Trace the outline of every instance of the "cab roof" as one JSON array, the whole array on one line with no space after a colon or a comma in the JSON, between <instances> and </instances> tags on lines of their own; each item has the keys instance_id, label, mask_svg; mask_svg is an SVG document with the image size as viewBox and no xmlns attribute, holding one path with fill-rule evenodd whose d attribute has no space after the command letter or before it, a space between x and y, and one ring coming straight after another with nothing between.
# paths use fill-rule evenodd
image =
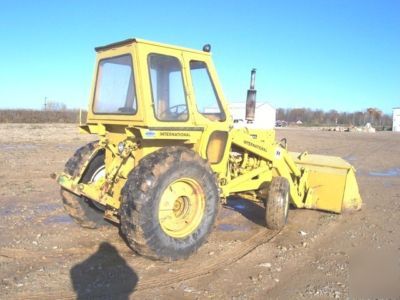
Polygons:
<instances>
[{"instance_id":1,"label":"cab roof","mask_svg":"<svg viewBox=\"0 0 400 300\"><path fill-rule=\"evenodd\" d=\"M177 46L173 45L160 43L136 38L130 38L128 39L112 43L102 46L96 47L95 50L96 52L100 52L123 46L130 45L134 43L141 44L146 44L161 47L169 48L183 51L188 52L192 52L204 55L210 55L210 53L208 52L194 49Z\"/></svg>"}]
</instances>

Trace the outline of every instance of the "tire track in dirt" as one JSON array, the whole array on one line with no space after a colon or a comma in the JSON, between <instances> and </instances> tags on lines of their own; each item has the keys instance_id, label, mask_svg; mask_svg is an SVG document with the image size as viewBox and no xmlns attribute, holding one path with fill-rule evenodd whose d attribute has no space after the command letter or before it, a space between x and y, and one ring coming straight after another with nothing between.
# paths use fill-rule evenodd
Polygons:
<instances>
[{"instance_id":1,"label":"tire track in dirt","mask_svg":"<svg viewBox=\"0 0 400 300\"><path fill-rule=\"evenodd\" d=\"M156 277L144 278L139 279L134 291L139 291L167 286L209 274L234 263L248 254L261 245L272 240L281 231L272 231L267 229L263 229L236 247L222 253L222 255L207 259L207 263L202 264L196 269L187 268L173 274L167 273L162 274ZM48 292L44 293L26 292L8 295L8 299L75 299L76 296L74 292L69 290L60 290L57 292ZM31 253L27 250L14 251L17 249L0 249L0 256L15 259L32 257L32 255L38 256L39 254ZM73 255L83 253L81 249L71 248L66 251ZM54 257L59 257L63 253L58 253ZM113 298L118 296L113 290ZM143 262L149 262L143 259ZM128 251L124 250L125 254ZM190 259L187 262L189 263Z\"/></svg>"}]
</instances>

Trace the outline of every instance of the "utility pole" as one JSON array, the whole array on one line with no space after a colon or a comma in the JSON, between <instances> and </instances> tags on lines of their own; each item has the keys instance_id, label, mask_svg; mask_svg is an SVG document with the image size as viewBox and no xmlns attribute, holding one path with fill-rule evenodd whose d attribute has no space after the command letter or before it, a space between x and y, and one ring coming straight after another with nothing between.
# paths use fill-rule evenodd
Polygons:
<instances>
[{"instance_id":1,"label":"utility pole","mask_svg":"<svg viewBox=\"0 0 400 300\"><path fill-rule=\"evenodd\" d=\"M47 97L45 97L44 100L44 110L47 111Z\"/></svg>"}]
</instances>

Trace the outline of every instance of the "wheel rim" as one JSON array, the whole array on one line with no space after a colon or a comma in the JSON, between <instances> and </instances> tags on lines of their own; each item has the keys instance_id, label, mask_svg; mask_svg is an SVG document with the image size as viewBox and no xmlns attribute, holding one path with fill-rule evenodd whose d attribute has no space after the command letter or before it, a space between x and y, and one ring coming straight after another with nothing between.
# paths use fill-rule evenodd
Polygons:
<instances>
[{"instance_id":1,"label":"wheel rim","mask_svg":"<svg viewBox=\"0 0 400 300\"><path fill-rule=\"evenodd\" d=\"M92 183L96 183L100 181L104 181L105 179L105 165L102 165L95 171L91 177L89 182ZM86 198L93 206L101 211L105 211L105 207L103 205L96 201L91 200L87 198Z\"/></svg>"},{"instance_id":2,"label":"wheel rim","mask_svg":"<svg viewBox=\"0 0 400 300\"><path fill-rule=\"evenodd\" d=\"M100 180L101 179L105 178L105 165L102 165L94 172L90 179L90 183L96 182Z\"/></svg>"},{"instance_id":3,"label":"wheel rim","mask_svg":"<svg viewBox=\"0 0 400 300\"><path fill-rule=\"evenodd\" d=\"M181 178L170 183L162 194L159 206L159 212L158 216L160 225L163 231L168 235L175 238L182 238L186 237L196 230L202 220L205 209L205 198L203 190L197 181L187 178Z\"/></svg>"}]
</instances>

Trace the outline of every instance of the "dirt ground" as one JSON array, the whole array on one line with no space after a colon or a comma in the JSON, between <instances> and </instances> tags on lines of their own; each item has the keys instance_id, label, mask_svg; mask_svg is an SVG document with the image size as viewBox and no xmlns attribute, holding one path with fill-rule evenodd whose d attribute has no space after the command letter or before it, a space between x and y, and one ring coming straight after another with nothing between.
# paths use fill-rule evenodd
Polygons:
<instances>
[{"instance_id":1,"label":"dirt ground","mask_svg":"<svg viewBox=\"0 0 400 300\"><path fill-rule=\"evenodd\" d=\"M279 233L264 229L263 208L240 199L231 199L226 207L221 209L216 226L207 243L194 255L187 260L169 263L153 261L135 255L126 245L115 226L92 230L82 229L64 212L59 195L59 187L50 176L51 172L62 172L64 164L77 148L94 138L87 135L79 135L74 125L54 124L45 125L17 124L0 124L0 299L129 299L203 299L207 298L258 299L328 299L400 298L400 172L400 135L389 132L367 133L326 132L300 129L281 129L277 131L278 138L287 137L290 151L307 150L311 153L342 156L356 167L359 185L364 204L360 212L339 215L309 210L290 210L288 225Z\"/></svg>"}]
</instances>

